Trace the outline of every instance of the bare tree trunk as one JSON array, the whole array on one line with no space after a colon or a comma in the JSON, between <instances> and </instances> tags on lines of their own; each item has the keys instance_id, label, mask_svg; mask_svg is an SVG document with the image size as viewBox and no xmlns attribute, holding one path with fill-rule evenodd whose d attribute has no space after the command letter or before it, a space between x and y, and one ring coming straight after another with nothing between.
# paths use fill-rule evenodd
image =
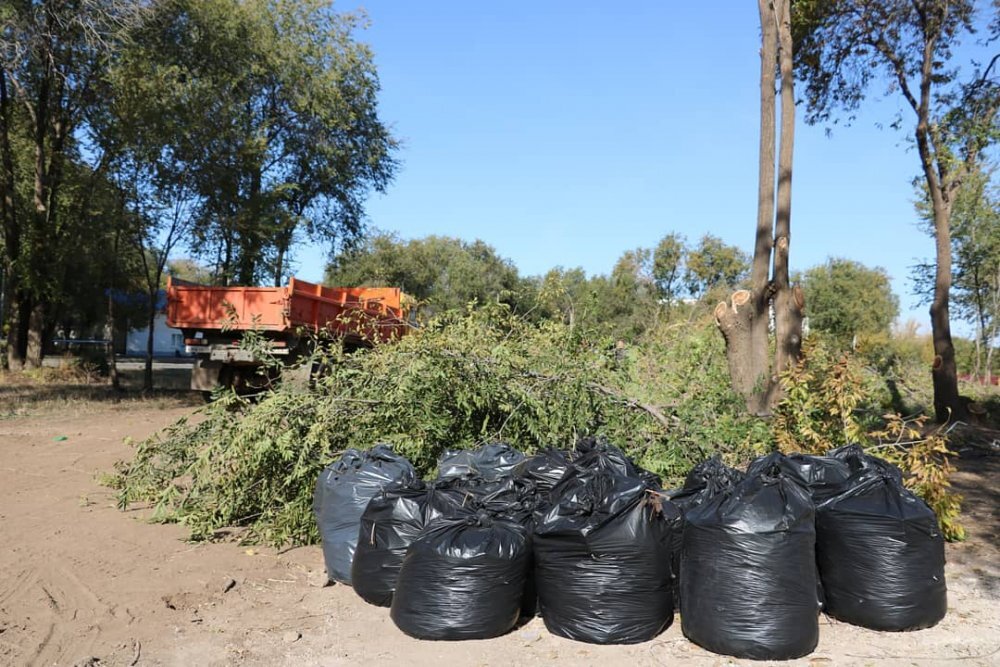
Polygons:
<instances>
[{"instance_id":1,"label":"bare tree trunk","mask_svg":"<svg viewBox=\"0 0 1000 667\"><path fill-rule=\"evenodd\" d=\"M221 273L221 285L226 286L231 285L231 271L233 243L232 237L232 233L230 229L224 230L224 256Z\"/></svg>"},{"instance_id":2,"label":"bare tree trunk","mask_svg":"<svg viewBox=\"0 0 1000 667\"><path fill-rule=\"evenodd\" d=\"M262 173L259 164L251 171L247 204L239 219L244 223L243 228L238 237L239 258L238 259L237 278L240 285L249 286L255 285L258 277L257 271L260 260L261 249L264 242L262 235L260 194L262 186Z\"/></svg>"},{"instance_id":3,"label":"bare tree trunk","mask_svg":"<svg viewBox=\"0 0 1000 667\"><path fill-rule=\"evenodd\" d=\"M7 370L16 371L23 369L25 348L23 319L25 315L25 305L22 299L22 295L16 288L13 280L9 278L9 283L6 287L8 292L6 300L8 315L6 323L8 329L6 339Z\"/></svg>"},{"instance_id":4,"label":"bare tree trunk","mask_svg":"<svg viewBox=\"0 0 1000 667\"><path fill-rule=\"evenodd\" d=\"M144 391L151 391L153 388L153 366L155 322L157 311L158 290L150 291L150 305L148 315L148 328L143 386Z\"/></svg>"},{"instance_id":5,"label":"bare tree trunk","mask_svg":"<svg viewBox=\"0 0 1000 667\"><path fill-rule=\"evenodd\" d=\"M278 247L274 273L274 287L282 287L282 280L284 269L284 258L286 249L283 245Z\"/></svg>"},{"instance_id":6,"label":"bare tree trunk","mask_svg":"<svg viewBox=\"0 0 1000 667\"><path fill-rule=\"evenodd\" d=\"M982 380L982 351L983 343L985 339L986 333L982 327L978 327L974 343L974 353L973 366L971 376L976 381Z\"/></svg>"},{"instance_id":7,"label":"bare tree trunk","mask_svg":"<svg viewBox=\"0 0 1000 667\"><path fill-rule=\"evenodd\" d=\"M716 323L726 341L726 352L729 371L733 388L747 400L748 410L754 414L759 413L764 404L760 401L761 388L753 374L752 367L754 356L751 328L755 318L752 291L740 290L732 294L728 302L720 302L716 307L714 313ZM766 325L766 315L764 319Z\"/></svg>"},{"instance_id":8,"label":"bare tree trunk","mask_svg":"<svg viewBox=\"0 0 1000 667\"><path fill-rule=\"evenodd\" d=\"M112 252L112 268L110 284L108 292L107 315L107 322L106 326L108 338L107 358L110 378L113 389L117 391L121 389L120 380L118 373L115 345L115 316L114 299L117 280L117 273L119 256L122 219L120 217L116 226ZM118 214L124 218L124 198Z\"/></svg>"},{"instance_id":9,"label":"bare tree trunk","mask_svg":"<svg viewBox=\"0 0 1000 667\"><path fill-rule=\"evenodd\" d=\"M934 294L930 310L933 343L935 355L932 366L932 379L934 391L935 419L941 423L965 418L958 389L955 353L950 330L949 300L952 277L952 266L950 232L950 205L939 196L934 199L934 219L936 246L936 266Z\"/></svg>"},{"instance_id":10,"label":"bare tree trunk","mask_svg":"<svg viewBox=\"0 0 1000 667\"><path fill-rule=\"evenodd\" d=\"M754 415L768 412L771 380L769 332L771 291L769 272L774 243L775 188L776 104L774 84L775 68L778 56L778 39L775 9L770 0L758 0L762 37L760 76L760 125L758 179L758 208L755 245L751 274L751 287L753 295L753 311L750 315L751 342L750 349L751 361L748 369L752 380L752 398L748 406Z\"/></svg>"},{"instance_id":11,"label":"bare tree trunk","mask_svg":"<svg viewBox=\"0 0 1000 667\"><path fill-rule=\"evenodd\" d=\"M804 304L804 297L800 288L790 287L788 258L790 239L791 196L795 119L794 80L793 75L793 50L790 13L791 0L785 0L781 3L781 12L778 31L779 45L779 66L781 85L781 107L780 148L778 162L777 207L775 222L775 242L773 276L775 299L775 316L776 344L774 373L777 377L798 361L801 352L802 323ZM775 380L775 389L769 395L769 407L773 407L780 398L780 382Z\"/></svg>"},{"instance_id":12,"label":"bare tree trunk","mask_svg":"<svg viewBox=\"0 0 1000 667\"><path fill-rule=\"evenodd\" d=\"M15 190L15 170L13 160L13 152L10 141L11 113L12 102L8 94L6 73L0 67L0 150L3 173L2 185L3 193L0 204L4 252L2 260L4 268L3 302L5 312L0 314L0 324L7 325L6 344L7 368L11 370L21 370L24 360L22 349L20 318L20 300L18 296L18 276L15 270L15 263L20 253L21 237Z\"/></svg>"},{"instance_id":13,"label":"bare tree trunk","mask_svg":"<svg viewBox=\"0 0 1000 667\"><path fill-rule=\"evenodd\" d=\"M108 297L106 329L108 338L106 353L108 363L110 380L112 386L116 391L121 389L119 376L117 369L115 343L115 321L114 298L114 288L112 287L109 291Z\"/></svg>"},{"instance_id":14,"label":"bare tree trunk","mask_svg":"<svg viewBox=\"0 0 1000 667\"><path fill-rule=\"evenodd\" d=\"M935 356L932 365L932 381L934 393L935 418L939 423L964 418L964 410L960 402L954 348L950 331L949 302L952 266L950 225L951 205L946 194L955 183L953 177L949 180L950 165L945 165L933 142L930 124L931 90L933 82L933 64L938 33L925 31L920 76L919 96L912 95L907 86L907 73L896 64L897 79L917 117L915 136L924 177L931 200L934 221L936 256L935 286L930 315Z\"/></svg>"},{"instance_id":15,"label":"bare tree trunk","mask_svg":"<svg viewBox=\"0 0 1000 667\"><path fill-rule=\"evenodd\" d=\"M997 337L1000 332L1000 266L998 266L994 276L994 281L991 294L992 310L993 314L988 336L985 341L986 347L986 365L985 378L988 385L992 384L993 355Z\"/></svg>"},{"instance_id":16,"label":"bare tree trunk","mask_svg":"<svg viewBox=\"0 0 1000 667\"><path fill-rule=\"evenodd\" d=\"M760 120L758 210L754 253L751 270L751 291L741 290L734 293L727 302L721 302L715 309L716 322L726 341L728 367L733 388L746 399L748 410L754 414L764 414L767 409L767 394L770 383L769 344L768 335L770 292L768 278L773 242L775 180L775 98L774 81L777 58L777 33L774 9L769 0L758 0L762 37L760 77Z\"/></svg>"},{"instance_id":17,"label":"bare tree trunk","mask_svg":"<svg viewBox=\"0 0 1000 667\"><path fill-rule=\"evenodd\" d=\"M997 325L994 324L989 338L987 342L987 346L985 360L985 365L984 380L987 385L992 385L992 372L993 356L995 348L995 342L997 335Z\"/></svg>"},{"instance_id":18,"label":"bare tree trunk","mask_svg":"<svg viewBox=\"0 0 1000 667\"><path fill-rule=\"evenodd\" d=\"M42 367L45 326L45 307L41 301L35 300L30 310L28 321L27 344L25 356L25 367L32 369L37 369Z\"/></svg>"},{"instance_id":19,"label":"bare tree trunk","mask_svg":"<svg viewBox=\"0 0 1000 667\"><path fill-rule=\"evenodd\" d=\"M994 348L992 341L990 345L987 349L986 356L986 368L984 376L985 382L988 385L992 385L992 368ZM994 334L994 341L995 339L995 332Z\"/></svg>"},{"instance_id":20,"label":"bare tree trunk","mask_svg":"<svg viewBox=\"0 0 1000 667\"><path fill-rule=\"evenodd\" d=\"M276 239L277 251L275 267L275 287L281 287L285 269L285 260L292 243L295 228L293 224L286 222L284 227ZM301 215L301 211L296 210L296 216Z\"/></svg>"},{"instance_id":21,"label":"bare tree trunk","mask_svg":"<svg viewBox=\"0 0 1000 667\"><path fill-rule=\"evenodd\" d=\"M50 124L53 120L50 110L50 95L53 76L52 61L46 57L40 78L34 115L35 126L33 139L34 143L33 196L34 213L30 218L29 224L34 225L35 232L48 231L46 226L50 216L48 191L51 185L46 164L46 140ZM34 369L41 368L45 318L44 306L38 296L39 292L34 290L35 295L27 321L27 336L25 358L25 367ZM47 12L47 22L50 29L54 20L53 15ZM31 248L33 253L40 253L45 246ZM38 258L32 258L36 263Z\"/></svg>"}]
</instances>

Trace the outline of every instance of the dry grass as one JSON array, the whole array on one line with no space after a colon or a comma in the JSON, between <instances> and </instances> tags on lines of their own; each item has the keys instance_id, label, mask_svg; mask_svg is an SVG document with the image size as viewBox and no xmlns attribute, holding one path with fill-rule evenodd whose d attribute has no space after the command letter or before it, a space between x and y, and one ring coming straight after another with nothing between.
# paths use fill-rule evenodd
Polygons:
<instances>
[{"instance_id":1,"label":"dry grass","mask_svg":"<svg viewBox=\"0 0 1000 667\"><path fill-rule=\"evenodd\" d=\"M199 405L201 401L200 396L191 392L171 390L156 390L152 392L118 391L113 389L107 379L85 369L74 368L43 368L38 370L17 372L0 372L0 420L57 413L80 413L93 410L96 404L114 410L129 410L137 407L161 409Z\"/></svg>"}]
</instances>

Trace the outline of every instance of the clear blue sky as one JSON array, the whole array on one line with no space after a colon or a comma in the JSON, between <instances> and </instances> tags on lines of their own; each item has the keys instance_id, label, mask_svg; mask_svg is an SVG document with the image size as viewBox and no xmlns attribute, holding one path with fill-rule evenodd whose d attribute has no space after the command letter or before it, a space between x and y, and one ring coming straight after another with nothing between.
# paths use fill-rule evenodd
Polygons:
<instances>
[{"instance_id":1,"label":"clear blue sky","mask_svg":"<svg viewBox=\"0 0 1000 667\"><path fill-rule=\"evenodd\" d=\"M589 273L607 273L625 249L654 246L665 233L678 230L694 241L708 231L751 252L756 211L759 49L758 18L754 2L694 3L662 2L469 2L371 0L336 4L341 11L363 6L372 26L359 37L373 48L382 84L381 115L403 142L399 174L385 195L372 197L367 206L370 225L411 238L434 234L484 240L513 261L524 275L543 273L553 266L582 267ZM829 138L822 127L797 126L793 198L791 265L797 271L838 255L888 269L902 304L901 318L928 322L926 311L910 294L909 267L919 258L933 256L933 241L916 229L911 181L918 172L917 156L903 133L876 127L889 122L904 102L875 93L851 128L837 127ZM321 278L326 252L315 247L299 251L297 275L313 280Z\"/></svg>"}]
</instances>

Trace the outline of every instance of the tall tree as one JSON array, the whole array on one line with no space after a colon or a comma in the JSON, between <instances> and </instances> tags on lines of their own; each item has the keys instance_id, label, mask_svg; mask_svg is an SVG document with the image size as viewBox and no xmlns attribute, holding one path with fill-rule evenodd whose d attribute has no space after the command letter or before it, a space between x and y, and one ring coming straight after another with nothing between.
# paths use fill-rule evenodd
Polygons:
<instances>
[{"instance_id":1,"label":"tall tree","mask_svg":"<svg viewBox=\"0 0 1000 667\"><path fill-rule=\"evenodd\" d=\"M804 272L801 282L804 293L810 304L809 329L826 332L843 348L851 348L857 335L888 333L899 311L899 300L893 292L889 275L882 267L870 268L856 261L839 258L831 258L825 263L808 269Z\"/></svg>"},{"instance_id":2,"label":"tall tree","mask_svg":"<svg viewBox=\"0 0 1000 667\"><path fill-rule=\"evenodd\" d=\"M335 285L361 285L401 287L405 293L424 303L428 311L433 312L465 307L469 303L501 300L512 304L519 285L518 273L511 261L498 255L495 249L482 241L466 242L456 238L433 236L405 241L391 234L377 234L357 247L340 255L327 267L325 283Z\"/></svg>"},{"instance_id":3,"label":"tall tree","mask_svg":"<svg viewBox=\"0 0 1000 667\"><path fill-rule=\"evenodd\" d=\"M707 233L700 240L697 245L687 250L685 260L684 282L690 295L695 298L703 298L711 289L719 287L735 288L747 276L749 257L737 247L726 244L720 238Z\"/></svg>"},{"instance_id":4,"label":"tall tree","mask_svg":"<svg viewBox=\"0 0 1000 667\"><path fill-rule=\"evenodd\" d=\"M679 292L684 261L687 250L685 237L678 233L670 233L661 239L653 251L653 258L652 275L659 292L660 297L669 309Z\"/></svg>"},{"instance_id":5,"label":"tall tree","mask_svg":"<svg viewBox=\"0 0 1000 667\"><path fill-rule=\"evenodd\" d=\"M861 105L873 80L888 79L890 94L900 95L911 113L908 124L901 115L893 126L909 125L917 148L920 170L931 204L935 243L935 279L930 311L935 356L932 366L935 414L938 422L965 416L958 390L956 364L949 314L952 267L951 218L956 193L966 178L975 171L983 152L998 136L997 112L1000 105L1000 84L995 71L999 54L983 66L974 64L972 76L962 80L952 54L962 38L976 33L976 2L970 0L805 0L796 5L802 39L797 52L797 73L806 86L807 123L828 122L838 110L852 113ZM992 38L998 37L1000 3L993 2Z\"/></svg>"},{"instance_id":6,"label":"tall tree","mask_svg":"<svg viewBox=\"0 0 1000 667\"><path fill-rule=\"evenodd\" d=\"M279 285L287 276L293 242L301 237L329 243L356 240L363 227L364 200L371 190L382 191L393 177L396 142L378 116L377 97L379 83L371 51L354 37L364 23L360 15L335 13L327 0L165 0L148 23L120 70L137 84L132 93L157 102L146 121L169 126L181 119L183 132L171 147L171 158L180 163L198 200L191 249L214 265L218 283L255 284L266 279Z\"/></svg>"},{"instance_id":7,"label":"tall tree","mask_svg":"<svg viewBox=\"0 0 1000 667\"><path fill-rule=\"evenodd\" d=\"M791 236L791 195L795 118L793 67L794 46L791 17L791 0L758 0L761 31L759 182L755 248L751 266L750 289L737 291L715 308L716 322L726 341L727 357L733 388L746 398L748 410L754 414L768 415L780 397L780 374L796 361L800 352L804 298L800 288L791 285L789 277L789 251ZM774 361L770 360L769 322L772 306L774 311L776 339ZM776 137L776 81L780 91L780 134Z\"/></svg>"},{"instance_id":8,"label":"tall tree","mask_svg":"<svg viewBox=\"0 0 1000 667\"><path fill-rule=\"evenodd\" d=\"M586 323L595 310L595 301L592 281L588 279L584 270L579 267L568 269L556 267L549 270L545 275L526 279L525 285L533 299L530 310L530 315L538 319L550 319L562 321L572 328L580 322Z\"/></svg>"},{"instance_id":9,"label":"tall tree","mask_svg":"<svg viewBox=\"0 0 1000 667\"><path fill-rule=\"evenodd\" d=\"M975 330L973 366L973 375L989 380L992 374L992 359L1000 328L1000 189L993 181L995 170L984 167L966 178L955 194L951 217L952 227L951 237L953 262L951 299L954 316L972 325ZM912 268L916 294L927 304L933 300L935 281L935 267L933 262L924 262ZM929 235L934 236L933 206L927 195L926 187L920 187L917 210Z\"/></svg>"},{"instance_id":10,"label":"tall tree","mask_svg":"<svg viewBox=\"0 0 1000 667\"><path fill-rule=\"evenodd\" d=\"M94 84L106 69L109 53L121 43L143 9L143 3L118 0L50 0L0 4L0 189L0 215L4 238L8 325L7 346L9 367L40 366L50 300L57 291L59 250L74 242L60 201L68 170L67 162L74 160L76 139L96 101ZM27 179L26 189L19 185ZM101 165L92 165L96 173Z\"/></svg>"}]
</instances>

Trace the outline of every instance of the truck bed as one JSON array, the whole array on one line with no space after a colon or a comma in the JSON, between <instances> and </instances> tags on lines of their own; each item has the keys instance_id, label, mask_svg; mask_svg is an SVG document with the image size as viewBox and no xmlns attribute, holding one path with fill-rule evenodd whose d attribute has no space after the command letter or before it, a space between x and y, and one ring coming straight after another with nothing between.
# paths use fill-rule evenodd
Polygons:
<instances>
[{"instance_id":1,"label":"truck bed","mask_svg":"<svg viewBox=\"0 0 1000 667\"><path fill-rule=\"evenodd\" d=\"M168 278L167 293L167 325L184 331L186 336L204 332L257 330L263 332L290 333L299 328L315 331L322 329L341 335L351 335L370 342L382 342L405 333L407 327L401 292L398 288L328 287L293 278L284 287L216 287L197 285Z\"/></svg>"}]
</instances>

